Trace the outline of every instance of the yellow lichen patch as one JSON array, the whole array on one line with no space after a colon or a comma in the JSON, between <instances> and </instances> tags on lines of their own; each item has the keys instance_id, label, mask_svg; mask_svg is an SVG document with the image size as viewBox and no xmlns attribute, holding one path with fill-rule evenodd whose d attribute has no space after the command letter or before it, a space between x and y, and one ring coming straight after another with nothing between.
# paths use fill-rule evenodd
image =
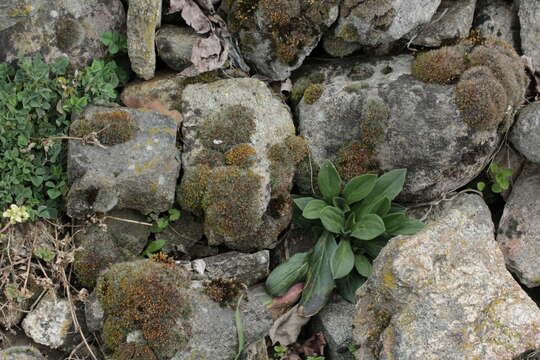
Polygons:
<instances>
[{"instance_id":1,"label":"yellow lichen patch","mask_svg":"<svg viewBox=\"0 0 540 360\"><path fill-rule=\"evenodd\" d=\"M233 165L241 167L248 167L254 164L256 161L257 154L255 150L251 145L247 144L240 144L230 149L225 155L225 160L227 165Z\"/></svg>"},{"instance_id":2,"label":"yellow lichen patch","mask_svg":"<svg viewBox=\"0 0 540 360\"><path fill-rule=\"evenodd\" d=\"M130 140L136 135L139 130L137 123L129 113L120 110L98 113L93 114L89 119L83 117L73 122L70 128L70 132L72 136L81 137L85 137L94 134L102 145L114 145L123 143Z\"/></svg>"},{"instance_id":3,"label":"yellow lichen patch","mask_svg":"<svg viewBox=\"0 0 540 360\"><path fill-rule=\"evenodd\" d=\"M171 128L165 128L161 129L150 129L149 128L148 133L152 134L161 133L167 133L176 136L176 130Z\"/></svg>"},{"instance_id":4,"label":"yellow lichen patch","mask_svg":"<svg viewBox=\"0 0 540 360\"><path fill-rule=\"evenodd\" d=\"M159 184L152 183L154 184L150 184L150 190L155 193L156 192L157 192L159 188Z\"/></svg>"},{"instance_id":5,"label":"yellow lichen patch","mask_svg":"<svg viewBox=\"0 0 540 360\"><path fill-rule=\"evenodd\" d=\"M305 89L303 97L305 103L310 104L314 104L322 95L324 91L324 85L320 84L311 84Z\"/></svg>"},{"instance_id":6,"label":"yellow lichen patch","mask_svg":"<svg viewBox=\"0 0 540 360\"><path fill-rule=\"evenodd\" d=\"M33 6L31 5L27 5L19 7L11 8L7 10L7 14L12 17L24 16L28 16L33 9Z\"/></svg>"}]
</instances>

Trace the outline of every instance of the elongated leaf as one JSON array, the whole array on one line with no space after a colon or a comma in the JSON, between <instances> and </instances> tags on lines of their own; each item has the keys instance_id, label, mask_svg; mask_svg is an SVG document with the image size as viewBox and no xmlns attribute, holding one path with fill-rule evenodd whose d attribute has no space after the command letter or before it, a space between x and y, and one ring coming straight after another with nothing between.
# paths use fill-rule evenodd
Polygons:
<instances>
[{"instance_id":1,"label":"elongated leaf","mask_svg":"<svg viewBox=\"0 0 540 360\"><path fill-rule=\"evenodd\" d=\"M316 219L320 219L321 210L328 206L326 202L322 200L315 199L311 201L304 207L302 215L306 218L312 220Z\"/></svg>"},{"instance_id":2,"label":"elongated leaf","mask_svg":"<svg viewBox=\"0 0 540 360\"><path fill-rule=\"evenodd\" d=\"M315 200L315 198L311 197L300 197L302 198L297 198L293 200L295 204L299 209L303 211L307 204L313 200Z\"/></svg>"},{"instance_id":3,"label":"elongated leaf","mask_svg":"<svg viewBox=\"0 0 540 360\"><path fill-rule=\"evenodd\" d=\"M339 234L343 231L344 225L345 220L342 211L334 207L330 206L326 206L325 208L321 210L320 215L320 219L325 229L333 233Z\"/></svg>"},{"instance_id":4,"label":"elongated leaf","mask_svg":"<svg viewBox=\"0 0 540 360\"><path fill-rule=\"evenodd\" d=\"M308 270L309 262L308 264L309 253L294 254L291 258L274 269L267 279L265 285L266 291L273 296L282 296L294 285L304 280Z\"/></svg>"},{"instance_id":5,"label":"elongated leaf","mask_svg":"<svg viewBox=\"0 0 540 360\"><path fill-rule=\"evenodd\" d=\"M344 192L345 198L348 204L351 204L359 201L365 198L373 189L377 181L377 175L373 174L365 174L367 175L358 176L352 179L346 184L344 188Z\"/></svg>"},{"instance_id":6,"label":"elongated leaf","mask_svg":"<svg viewBox=\"0 0 540 360\"><path fill-rule=\"evenodd\" d=\"M390 214L384 217L383 218L387 233L393 235L413 235L424 228L425 226L421 221L410 219L405 215L401 213L397 213L395 214Z\"/></svg>"},{"instance_id":7,"label":"elongated leaf","mask_svg":"<svg viewBox=\"0 0 540 360\"><path fill-rule=\"evenodd\" d=\"M167 241L163 239L159 239L151 242L150 242L146 248L143 253L143 256L149 256L154 253L162 249L166 242Z\"/></svg>"},{"instance_id":8,"label":"elongated leaf","mask_svg":"<svg viewBox=\"0 0 540 360\"><path fill-rule=\"evenodd\" d=\"M350 208L345 199L340 197L334 197L333 200L333 205L338 208L344 212L346 212L350 210Z\"/></svg>"},{"instance_id":9,"label":"elongated leaf","mask_svg":"<svg viewBox=\"0 0 540 360\"><path fill-rule=\"evenodd\" d=\"M354 213L355 212L350 212L348 216L345 223L344 228L344 233L349 234L352 232L352 229L356 221L356 217Z\"/></svg>"},{"instance_id":10,"label":"elongated leaf","mask_svg":"<svg viewBox=\"0 0 540 360\"><path fill-rule=\"evenodd\" d=\"M307 317L311 317L318 313L327 302L335 285L330 266L330 260L332 255L337 247L337 245L333 235L328 232L324 232L315 246L312 254L306 282L302 297L299 303L300 307L300 314Z\"/></svg>"},{"instance_id":11,"label":"elongated leaf","mask_svg":"<svg viewBox=\"0 0 540 360\"><path fill-rule=\"evenodd\" d=\"M354 268L347 276L341 279L336 280L336 284L338 293L346 300L352 303L356 303L356 292L359 287L367 280L356 272Z\"/></svg>"},{"instance_id":12,"label":"elongated leaf","mask_svg":"<svg viewBox=\"0 0 540 360\"><path fill-rule=\"evenodd\" d=\"M390 208L389 213L401 213L405 214L407 210L407 208L403 206L396 203L391 203L391 207Z\"/></svg>"},{"instance_id":13,"label":"elongated leaf","mask_svg":"<svg viewBox=\"0 0 540 360\"><path fill-rule=\"evenodd\" d=\"M349 240L341 240L338 245L331 259L331 267L334 280L335 279L339 279L344 277L350 273L354 266L355 258L351 245Z\"/></svg>"},{"instance_id":14,"label":"elongated leaf","mask_svg":"<svg viewBox=\"0 0 540 360\"><path fill-rule=\"evenodd\" d=\"M357 218L371 213L373 208L381 199L385 197L392 200L402 191L406 176L406 169L395 169L379 177L372 191L362 202L356 212Z\"/></svg>"},{"instance_id":15,"label":"elongated leaf","mask_svg":"<svg viewBox=\"0 0 540 360\"><path fill-rule=\"evenodd\" d=\"M382 198L380 201L375 204L371 212L381 217L387 215L391 207L391 201L387 198Z\"/></svg>"},{"instance_id":16,"label":"elongated leaf","mask_svg":"<svg viewBox=\"0 0 540 360\"><path fill-rule=\"evenodd\" d=\"M373 214L369 214L359 219L356 223L351 234L351 236L361 240L371 240L377 237L385 232L385 226L383 220L377 215Z\"/></svg>"},{"instance_id":17,"label":"elongated leaf","mask_svg":"<svg viewBox=\"0 0 540 360\"><path fill-rule=\"evenodd\" d=\"M362 255L356 255L355 258L355 267L359 274L365 277L367 277L371 274L372 270L372 265L370 261L366 256Z\"/></svg>"},{"instance_id":18,"label":"elongated leaf","mask_svg":"<svg viewBox=\"0 0 540 360\"><path fill-rule=\"evenodd\" d=\"M334 197L338 196L341 190L341 185L342 181L336 169L332 163L328 159L321 167L319 171L318 178L318 182L319 188L324 198L330 203Z\"/></svg>"},{"instance_id":19,"label":"elongated leaf","mask_svg":"<svg viewBox=\"0 0 540 360\"><path fill-rule=\"evenodd\" d=\"M240 359L245 347L245 336L244 325L242 321L240 307L241 302L243 298L244 294L241 294L238 300L235 313L235 324L237 329L238 345L238 351L235 357L235 360L236 360Z\"/></svg>"}]
</instances>

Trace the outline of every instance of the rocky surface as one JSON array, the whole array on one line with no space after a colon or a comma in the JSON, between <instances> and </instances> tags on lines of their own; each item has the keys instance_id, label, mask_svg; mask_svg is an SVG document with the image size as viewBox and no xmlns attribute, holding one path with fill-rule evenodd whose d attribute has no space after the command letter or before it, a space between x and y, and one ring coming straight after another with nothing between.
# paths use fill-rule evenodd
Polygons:
<instances>
[{"instance_id":1,"label":"rocky surface","mask_svg":"<svg viewBox=\"0 0 540 360\"><path fill-rule=\"evenodd\" d=\"M257 250L274 246L278 235L290 223L291 205L289 194L297 158L306 151L304 142L296 137L291 115L286 105L281 102L262 81L254 79L231 79L218 81L211 84L198 84L187 86L182 95L183 104L182 109L183 121L182 128L184 147L183 158L184 172L177 194L177 200L182 207L204 217L205 234L211 246L223 244L229 248L239 250Z\"/></svg>"},{"instance_id":2,"label":"rocky surface","mask_svg":"<svg viewBox=\"0 0 540 360\"><path fill-rule=\"evenodd\" d=\"M536 215L540 210L540 199L538 195L540 191L540 166L528 163L524 168L520 176L514 185L505 207L498 231L497 240L504 255L508 269L516 275L520 282L529 287L540 287L540 271L537 260L540 255L540 224Z\"/></svg>"},{"instance_id":3,"label":"rocky surface","mask_svg":"<svg viewBox=\"0 0 540 360\"><path fill-rule=\"evenodd\" d=\"M172 69L177 71L181 71L190 66L193 46L196 42L202 38L200 35L198 35L190 28L171 25L165 25L156 32L156 42L157 52L160 58Z\"/></svg>"},{"instance_id":4,"label":"rocky surface","mask_svg":"<svg viewBox=\"0 0 540 360\"><path fill-rule=\"evenodd\" d=\"M540 102L535 102L525 106L520 112L510 135L510 140L515 148L529 160L536 163L540 163Z\"/></svg>"},{"instance_id":5,"label":"rocky surface","mask_svg":"<svg viewBox=\"0 0 540 360\"><path fill-rule=\"evenodd\" d=\"M0 351L0 360L45 360L46 358L36 349L32 347L28 346L14 346Z\"/></svg>"},{"instance_id":6,"label":"rocky surface","mask_svg":"<svg viewBox=\"0 0 540 360\"><path fill-rule=\"evenodd\" d=\"M167 253L176 252L180 252L190 256L194 251L193 247L203 238L204 232L203 225L200 219L197 218L187 211L182 211L180 219L169 224L169 226L163 231L155 234L156 240L165 240L166 242L162 250Z\"/></svg>"},{"instance_id":7,"label":"rocky surface","mask_svg":"<svg viewBox=\"0 0 540 360\"><path fill-rule=\"evenodd\" d=\"M105 213L115 209L130 209L137 210L144 214L166 211L173 205L174 192L180 169L180 154L176 146L177 123L174 119L154 111L90 106L77 118L72 123L70 131L72 136L89 136L95 131L102 146L91 144L78 140L70 140L68 150L68 175L71 187L67 197L67 212L71 217L82 218L95 212Z\"/></svg>"},{"instance_id":8,"label":"rocky surface","mask_svg":"<svg viewBox=\"0 0 540 360\"><path fill-rule=\"evenodd\" d=\"M330 65L323 64L310 69L296 80L292 93L293 101L298 101L296 108L300 133L309 143L313 165L301 167L304 179L297 182L304 193L311 193L310 181L305 180L325 159L333 159L343 178L348 179L366 172L407 167L407 180L401 199L407 201L421 201L430 200L464 185L479 175L498 146L501 137L499 128L507 128L512 121L511 112L502 109L516 109L523 99L527 81L518 56L497 44L467 50L475 65L468 70L459 67L459 59L463 60L464 53L460 54L459 46L420 55L415 59L406 55L372 61L352 62L345 61ZM440 66L441 61L450 61L449 67ZM497 105L491 102L494 97L500 98ZM492 75L483 65L494 68ZM448 52L458 52L454 60ZM455 63L458 68L454 75L452 67ZM461 81L453 85L462 72ZM486 72L485 77L476 72Z\"/></svg>"},{"instance_id":9,"label":"rocky surface","mask_svg":"<svg viewBox=\"0 0 540 360\"><path fill-rule=\"evenodd\" d=\"M531 57L536 67L540 66L540 23L537 21L540 17L540 2L533 0L519 0L519 9L518 13L520 26L521 46L525 55Z\"/></svg>"},{"instance_id":10,"label":"rocky surface","mask_svg":"<svg viewBox=\"0 0 540 360\"><path fill-rule=\"evenodd\" d=\"M514 3L504 0L478 0L477 11L474 22L473 28L479 32L479 35L485 38L492 38L506 41L517 49L519 36L519 22L517 14L517 8Z\"/></svg>"},{"instance_id":11,"label":"rocky surface","mask_svg":"<svg viewBox=\"0 0 540 360\"><path fill-rule=\"evenodd\" d=\"M0 62L12 62L21 57L33 55L40 53L48 60L52 60L59 56L67 56L71 63L78 68L88 65L92 60L101 58L106 55L106 49L99 39L103 34L110 31L119 32L124 31L126 17L122 3L118 0L113 0L106 2L99 0L91 0L87 1L77 0L67 2L62 0L39 1L33 0L25 1L17 0L9 2L2 6L2 13L0 17Z\"/></svg>"},{"instance_id":12,"label":"rocky surface","mask_svg":"<svg viewBox=\"0 0 540 360\"><path fill-rule=\"evenodd\" d=\"M324 31L333 24L337 17L339 1L335 0L264 0L255 2L242 0L223 1L222 9L226 14L228 27L238 41L242 54L247 62L259 73L273 80L284 80L289 77L292 71L300 67L306 57L315 49Z\"/></svg>"},{"instance_id":13,"label":"rocky surface","mask_svg":"<svg viewBox=\"0 0 540 360\"><path fill-rule=\"evenodd\" d=\"M132 70L140 77L146 80L151 79L154 75L156 64L155 39L156 35L156 30L161 25L162 7L162 0L130 0L127 15L128 54L130 59Z\"/></svg>"},{"instance_id":14,"label":"rocky surface","mask_svg":"<svg viewBox=\"0 0 540 360\"><path fill-rule=\"evenodd\" d=\"M400 236L392 239L375 261L373 273L358 292L358 301L353 333L355 342L360 348L355 354L357 359L438 359L443 358L478 359L509 359L540 347L540 310L506 271L502 254L493 238L494 228L489 210L481 198L475 195L462 195L439 210L437 219L430 222L424 230L413 236Z\"/></svg>"}]
</instances>

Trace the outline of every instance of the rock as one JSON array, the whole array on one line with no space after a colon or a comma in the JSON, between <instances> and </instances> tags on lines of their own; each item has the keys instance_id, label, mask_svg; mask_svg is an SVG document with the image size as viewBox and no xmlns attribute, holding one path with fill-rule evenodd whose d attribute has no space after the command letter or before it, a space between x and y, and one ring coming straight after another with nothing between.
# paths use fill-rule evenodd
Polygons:
<instances>
[{"instance_id":1,"label":"rock","mask_svg":"<svg viewBox=\"0 0 540 360\"><path fill-rule=\"evenodd\" d=\"M335 26L323 39L323 47L328 54L338 57L349 55L360 49L371 52L375 50L379 53L386 53L395 42L421 25L428 23L432 19L442 1L440 0L350 0L343 3L340 10L340 14Z\"/></svg>"},{"instance_id":2,"label":"rock","mask_svg":"<svg viewBox=\"0 0 540 360\"><path fill-rule=\"evenodd\" d=\"M269 250L263 250L253 254L245 254L237 252L229 252L206 258L195 261L204 261L205 267L205 275L212 279L224 279L235 278L248 286L254 285L264 280L269 274Z\"/></svg>"},{"instance_id":3,"label":"rock","mask_svg":"<svg viewBox=\"0 0 540 360\"><path fill-rule=\"evenodd\" d=\"M520 282L530 288L540 286L540 269L538 265L538 258L540 254L540 241L539 237L540 227L536 214L540 211L540 200L538 196L540 189L540 166L528 163L525 167L514 186L506 204L499 226L497 240L504 255L508 269L516 275Z\"/></svg>"},{"instance_id":4,"label":"rock","mask_svg":"<svg viewBox=\"0 0 540 360\"><path fill-rule=\"evenodd\" d=\"M13 62L21 57L34 55L39 53L43 54L46 60L50 61L60 56L67 56L72 65L79 68L89 65L92 59L103 58L107 55L106 47L101 43L100 39L105 32L122 32L125 24L125 12L121 0L113 0L105 2L101 0L91 0L87 1L75 0L67 2L63 0L40 1L34 0L18 0L7 2L7 8L3 7L0 21L0 62Z\"/></svg>"},{"instance_id":5,"label":"rock","mask_svg":"<svg viewBox=\"0 0 540 360\"><path fill-rule=\"evenodd\" d=\"M171 25L164 25L156 34L156 46L159 57L172 69L177 71L181 71L188 67L192 64L191 59L192 50L195 43L204 37L196 34L191 28Z\"/></svg>"},{"instance_id":6,"label":"rock","mask_svg":"<svg viewBox=\"0 0 540 360\"><path fill-rule=\"evenodd\" d=\"M183 155L184 171L180 186L177 191L177 202L185 209L204 217L205 234L210 246L224 245L231 249L246 251L258 250L273 247L279 235L290 222L292 205L289 194L296 163L307 153L306 145L303 140L294 136L295 130L291 115L286 105L280 101L262 81L254 79L232 79L217 81L211 84L198 84L187 86L182 95L183 137L184 151Z\"/></svg>"},{"instance_id":7,"label":"rock","mask_svg":"<svg viewBox=\"0 0 540 360\"><path fill-rule=\"evenodd\" d=\"M69 302L65 299L56 298L52 293L49 293L40 300L36 308L26 315L22 323L25 334L35 342L39 344L45 345L53 349L64 348L74 345L73 320L71 315Z\"/></svg>"},{"instance_id":8,"label":"rock","mask_svg":"<svg viewBox=\"0 0 540 360\"><path fill-rule=\"evenodd\" d=\"M307 56L315 49L324 31L333 24L337 17L339 1L335 0L267 0L257 1L232 0L224 1L221 8L226 14L228 27L234 37L238 41L241 52L247 62L254 67L257 72L273 80L284 80L288 78L292 71L300 67Z\"/></svg>"},{"instance_id":9,"label":"rock","mask_svg":"<svg viewBox=\"0 0 540 360\"><path fill-rule=\"evenodd\" d=\"M313 232L309 229L297 226L294 221L293 221L291 226L277 246L271 251L271 267L273 268L284 262L295 254L310 251L315 245L318 239Z\"/></svg>"},{"instance_id":10,"label":"rock","mask_svg":"<svg viewBox=\"0 0 540 360\"><path fill-rule=\"evenodd\" d=\"M517 49L518 44L517 39L519 39L519 23L516 6L511 2L504 0L478 0L477 11L473 25L473 29L477 30L480 36L484 38L499 39L507 42Z\"/></svg>"},{"instance_id":11,"label":"rock","mask_svg":"<svg viewBox=\"0 0 540 360\"><path fill-rule=\"evenodd\" d=\"M477 0L442 0L440 5L429 23L422 25L415 29L405 37L411 39L412 44L430 47L438 47L445 41L458 39L468 37L473 21L475 10Z\"/></svg>"},{"instance_id":12,"label":"rock","mask_svg":"<svg viewBox=\"0 0 540 360\"><path fill-rule=\"evenodd\" d=\"M104 320L105 314L103 308L100 303L96 293L94 290L88 297L85 302L84 315L85 313L85 322L87 327L90 332L96 332L100 331L103 327Z\"/></svg>"},{"instance_id":13,"label":"rock","mask_svg":"<svg viewBox=\"0 0 540 360\"><path fill-rule=\"evenodd\" d=\"M540 67L540 24L538 20L540 17L540 3L535 0L519 0L519 9L518 13L520 25L520 33L522 49L525 55L531 57L535 66Z\"/></svg>"},{"instance_id":14,"label":"rock","mask_svg":"<svg viewBox=\"0 0 540 360\"><path fill-rule=\"evenodd\" d=\"M296 80L291 96L301 99L295 107L298 118L299 134L309 142L312 164L306 161L300 168L297 184L303 193L311 193L310 172L316 175L318 166L328 159L333 160L343 178L347 180L362 173L385 171L398 168L408 168L407 180L400 200L408 202L430 201L465 185L480 174L497 148L503 131L513 122L512 112L522 104L528 80L518 55L503 44L488 43L484 46L459 45L421 54L414 59L407 55L362 62L343 61L332 64L325 63L313 67ZM465 56L473 59L469 66L464 64Z\"/></svg>"},{"instance_id":15,"label":"rock","mask_svg":"<svg viewBox=\"0 0 540 360\"><path fill-rule=\"evenodd\" d=\"M270 360L268 356L268 352L266 342L264 338L254 343L253 343L247 347L243 356L243 360Z\"/></svg>"},{"instance_id":16,"label":"rock","mask_svg":"<svg viewBox=\"0 0 540 360\"><path fill-rule=\"evenodd\" d=\"M151 351L159 359L204 359L229 360L231 355L237 352L238 338L235 330L234 307L223 306L212 300L190 281L187 274L179 265L160 263L149 260L115 264L100 279L97 286L97 296L105 314L103 328L101 332L106 348L106 352L112 356L129 353L142 355ZM240 309L245 332L246 346L263 337L271 326L271 317L262 303L264 291L260 288L248 291L248 301L243 301Z\"/></svg>"},{"instance_id":17,"label":"rock","mask_svg":"<svg viewBox=\"0 0 540 360\"><path fill-rule=\"evenodd\" d=\"M510 135L510 140L513 146L530 161L536 163L540 163L540 101L526 105L520 112Z\"/></svg>"},{"instance_id":18,"label":"rock","mask_svg":"<svg viewBox=\"0 0 540 360\"><path fill-rule=\"evenodd\" d=\"M146 246L150 232L150 227L145 225L133 222L146 222L146 218L135 211L129 210L117 210L109 213L109 215L117 219L107 218L103 223L105 226L98 224L91 225L85 232L77 232L76 239L78 247L82 249L76 252L73 270L78 280L79 284L89 289L93 288L100 273L115 263L131 260L140 255ZM118 219L124 219L124 221Z\"/></svg>"},{"instance_id":19,"label":"rock","mask_svg":"<svg viewBox=\"0 0 540 360\"><path fill-rule=\"evenodd\" d=\"M133 209L145 214L152 212L160 213L171 208L174 198L174 191L180 168L180 154L176 146L177 123L174 119L154 111L146 111L119 107L115 108L89 106L71 123L70 132L72 136L87 136L94 131L99 133L97 137L103 147L70 139L68 147L68 176L71 186L67 199L67 214L75 218L83 218L95 212L105 213L115 209Z\"/></svg>"},{"instance_id":20,"label":"rock","mask_svg":"<svg viewBox=\"0 0 540 360\"><path fill-rule=\"evenodd\" d=\"M188 255L191 255L191 251L194 245L203 238L204 233L203 224L196 219L192 214L187 211L182 211L180 219L172 223L163 231L155 234L156 240L165 240L166 242L162 250L167 253L174 252L181 252Z\"/></svg>"},{"instance_id":21,"label":"rock","mask_svg":"<svg viewBox=\"0 0 540 360\"><path fill-rule=\"evenodd\" d=\"M128 54L131 62L132 70L140 77L146 80L153 78L156 65L155 40L155 31L161 25L162 0L130 0L127 15Z\"/></svg>"},{"instance_id":22,"label":"rock","mask_svg":"<svg viewBox=\"0 0 540 360\"><path fill-rule=\"evenodd\" d=\"M508 360L526 351L540 348L540 310L505 269L503 256L493 237L494 227L489 210L481 198L476 195L464 194L445 204L439 211L439 217L427 225L425 229L413 236L399 236L391 239L374 262L373 272L366 282L357 292L358 301L353 333L355 343L359 348L355 355L357 359L479 359Z\"/></svg>"},{"instance_id":23,"label":"rock","mask_svg":"<svg viewBox=\"0 0 540 360\"><path fill-rule=\"evenodd\" d=\"M328 360L354 360L354 356L350 351L354 346L352 335L352 324L355 313L355 305L345 300L340 296L335 294L332 298L318 314L314 316L310 324L312 332L322 332L327 342L326 352Z\"/></svg>"},{"instance_id":24,"label":"rock","mask_svg":"<svg viewBox=\"0 0 540 360\"><path fill-rule=\"evenodd\" d=\"M36 349L30 346L13 346L15 347L10 347L4 350L0 350L0 360L46 360L46 358Z\"/></svg>"}]
</instances>

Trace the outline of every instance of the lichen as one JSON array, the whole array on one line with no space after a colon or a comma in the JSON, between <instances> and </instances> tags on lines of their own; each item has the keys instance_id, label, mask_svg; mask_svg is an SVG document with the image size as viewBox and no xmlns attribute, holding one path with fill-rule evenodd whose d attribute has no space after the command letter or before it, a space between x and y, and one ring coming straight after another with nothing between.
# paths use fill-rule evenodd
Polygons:
<instances>
[{"instance_id":1,"label":"lichen","mask_svg":"<svg viewBox=\"0 0 540 360\"><path fill-rule=\"evenodd\" d=\"M270 161L270 173L272 196L275 197L281 194L288 194L292 185L292 180L296 170L296 166L306 157L308 150L307 142L303 138L296 136L290 136L282 143L276 144L269 148L268 153L268 157Z\"/></svg>"},{"instance_id":2,"label":"lichen","mask_svg":"<svg viewBox=\"0 0 540 360\"><path fill-rule=\"evenodd\" d=\"M254 165L257 159L257 154L255 150L251 145L247 144L241 144L235 146L228 151L225 155L225 161L227 165L232 165L241 167L246 168Z\"/></svg>"},{"instance_id":3,"label":"lichen","mask_svg":"<svg viewBox=\"0 0 540 360\"><path fill-rule=\"evenodd\" d=\"M192 84L205 83L205 84L214 82L220 80L221 78L218 71L216 70L214 71L204 72L204 73L194 76L183 79L182 84L185 86Z\"/></svg>"},{"instance_id":4,"label":"lichen","mask_svg":"<svg viewBox=\"0 0 540 360\"><path fill-rule=\"evenodd\" d=\"M116 264L100 277L96 288L96 292L105 314L105 326L102 333L105 342L114 359L130 359L169 358L186 346L191 328L188 320L191 310L189 298L185 291L188 281L187 275L180 268L173 264L163 264L148 260ZM127 342L127 334L139 330L141 337L141 342Z\"/></svg>"},{"instance_id":5,"label":"lichen","mask_svg":"<svg viewBox=\"0 0 540 360\"><path fill-rule=\"evenodd\" d=\"M305 103L310 104L314 104L322 95L324 91L324 85L320 84L311 84L305 89L303 98Z\"/></svg>"},{"instance_id":6,"label":"lichen","mask_svg":"<svg viewBox=\"0 0 540 360\"><path fill-rule=\"evenodd\" d=\"M443 84L449 84L457 81L459 77L467 68L465 57L465 47L461 46L452 46L421 53L414 59L412 66L412 75L418 79L425 82Z\"/></svg>"},{"instance_id":7,"label":"lichen","mask_svg":"<svg viewBox=\"0 0 540 360\"><path fill-rule=\"evenodd\" d=\"M240 281L235 278L230 278L226 279L220 278L212 279L203 283L203 292L207 295L213 300L219 303L223 306L231 306L235 304L238 297L242 291L245 287Z\"/></svg>"},{"instance_id":8,"label":"lichen","mask_svg":"<svg viewBox=\"0 0 540 360\"><path fill-rule=\"evenodd\" d=\"M118 110L96 113L90 116L90 118L82 117L73 122L70 128L70 135L77 137L85 137L94 133L101 144L106 145L117 145L131 140L140 130L135 120L127 111Z\"/></svg>"},{"instance_id":9,"label":"lichen","mask_svg":"<svg viewBox=\"0 0 540 360\"><path fill-rule=\"evenodd\" d=\"M335 163L336 168L344 181L348 181L357 176L369 173L378 173L378 168L377 163L373 156L373 150L365 144L355 141L354 141L340 148L336 154Z\"/></svg>"},{"instance_id":10,"label":"lichen","mask_svg":"<svg viewBox=\"0 0 540 360\"><path fill-rule=\"evenodd\" d=\"M57 23L56 31L57 47L63 51L68 51L80 45L84 39L85 35L84 29L79 22L74 19L63 17Z\"/></svg>"}]
</instances>

